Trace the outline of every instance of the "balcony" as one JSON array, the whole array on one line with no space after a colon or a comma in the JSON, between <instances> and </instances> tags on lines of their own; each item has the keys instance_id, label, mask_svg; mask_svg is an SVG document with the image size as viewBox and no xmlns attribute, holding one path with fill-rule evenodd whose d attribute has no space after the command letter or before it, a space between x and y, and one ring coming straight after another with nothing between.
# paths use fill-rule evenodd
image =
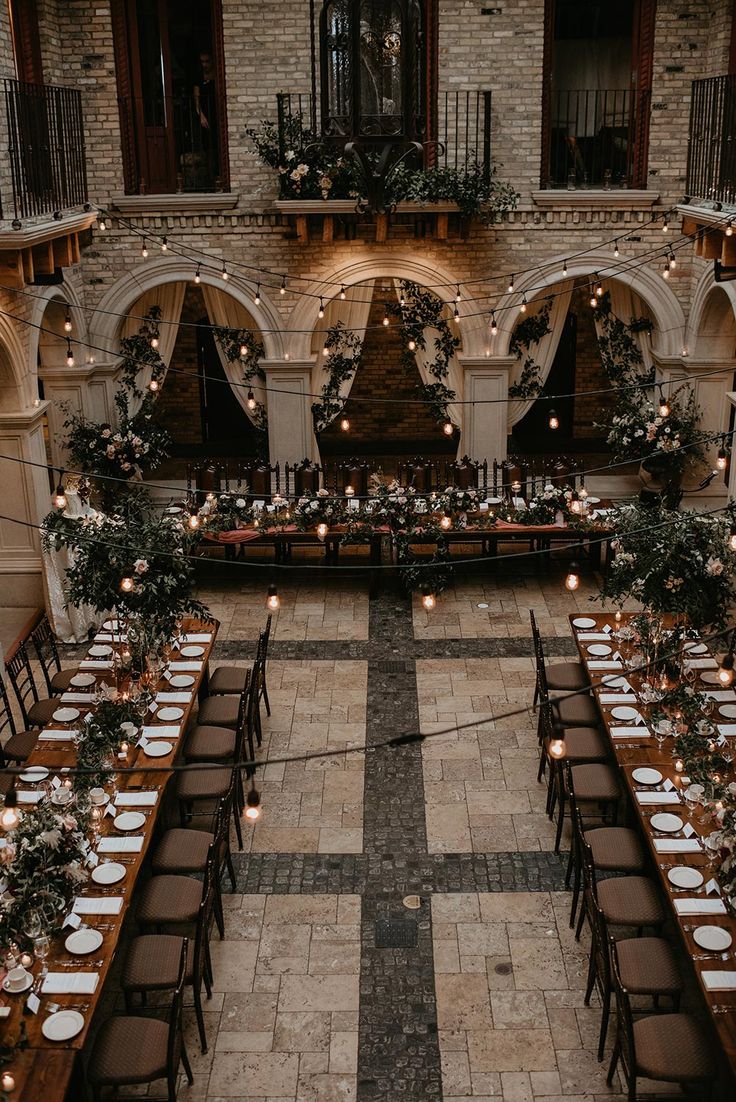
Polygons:
<instances>
[{"instance_id":1,"label":"balcony","mask_svg":"<svg viewBox=\"0 0 736 1102\"><path fill-rule=\"evenodd\" d=\"M265 141L266 127L257 135L256 144L261 159L278 173L279 197L273 205L290 219L299 239L306 242L319 224L324 242L342 234L347 240L355 235L358 223L375 225L375 241L384 241L389 236L433 236L443 238L466 233L471 218L508 209L516 202L512 189L495 181L491 155L491 91L440 92L437 101L435 139L424 143L423 155L410 152L386 180L386 209L369 216L360 209L366 186L358 161L345 154L346 136L326 136L319 133L315 105L309 93L280 93L277 98L277 123L270 133L271 145Z\"/></svg>"},{"instance_id":2,"label":"balcony","mask_svg":"<svg viewBox=\"0 0 736 1102\"><path fill-rule=\"evenodd\" d=\"M549 188L565 188L571 191L591 188L608 190L631 187L631 153L634 142L634 121L631 109L631 96L628 89L600 90L601 89L553 91L549 108L549 144L547 154L547 170L543 185Z\"/></svg>"},{"instance_id":3,"label":"balcony","mask_svg":"<svg viewBox=\"0 0 736 1102\"><path fill-rule=\"evenodd\" d=\"M731 205L736 201L736 74L694 81L692 87L686 185L686 193L690 201L698 200Z\"/></svg>"}]
</instances>

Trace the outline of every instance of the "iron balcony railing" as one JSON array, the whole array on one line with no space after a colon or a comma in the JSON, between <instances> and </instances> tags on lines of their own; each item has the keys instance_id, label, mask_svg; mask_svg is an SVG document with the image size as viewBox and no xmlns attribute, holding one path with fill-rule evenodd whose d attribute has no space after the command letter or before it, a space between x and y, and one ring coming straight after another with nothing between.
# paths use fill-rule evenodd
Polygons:
<instances>
[{"instance_id":1,"label":"iron balcony railing","mask_svg":"<svg viewBox=\"0 0 736 1102\"><path fill-rule=\"evenodd\" d=\"M80 90L57 86L33 84L7 78L4 82L13 209L17 219L52 213L85 204L88 198L81 95Z\"/></svg>"},{"instance_id":2,"label":"iron balcony railing","mask_svg":"<svg viewBox=\"0 0 736 1102\"><path fill-rule=\"evenodd\" d=\"M692 88L686 185L686 194L690 197L729 203L736 202L736 74L693 81Z\"/></svg>"},{"instance_id":3,"label":"iron balcony railing","mask_svg":"<svg viewBox=\"0 0 736 1102\"><path fill-rule=\"evenodd\" d=\"M432 134L425 140L423 157L420 164L408 161L408 167L418 167L430 169L451 169L461 171L479 168L484 178L490 180L492 169L491 146L491 92L487 90L474 91L447 91L438 93ZM308 132L309 140L336 143L335 135L322 135L314 131L318 124L311 93L279 93L277 97L279 151L280 163L284 165L286 154L301 131ZM347 134L338 139L343 143L350 140ZM294 197L291 192L283 192L282 198Z\"/></svg>"},{"instance_id":4,"label":"iron balcony railing","mask_svg":"<svg viewBox=\"0 0 736 1102\"><path fill-rule=\"evenodd\" d=\"M590 186L609 188L627 186L629 179L630 154L633 146L633 118L629 89L595 90L556 91L552 93L550 111L549 186L575 188Z\"/></svg>"},{"instance_id":5,"label":"iron balcony railing","mask_svg":"<svg viewBox=\"0 0 736 1102\"><path fill-rule=\"evenodd\" d=\"M153 99L119 97L119 106L124 154L125 192L130 194L221 191L226 189L227 166L224 162L219 121L212 108L206 107L211 116L204 127L192 96L169 96Z\"/></svg>"}]
</instances>

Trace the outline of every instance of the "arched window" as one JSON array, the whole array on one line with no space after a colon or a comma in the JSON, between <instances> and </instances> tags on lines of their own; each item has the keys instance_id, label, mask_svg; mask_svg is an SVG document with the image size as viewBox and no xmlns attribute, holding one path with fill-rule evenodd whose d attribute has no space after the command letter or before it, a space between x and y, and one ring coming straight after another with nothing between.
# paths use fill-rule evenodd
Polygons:
<instances>
[{"instance_id":1,"label":"arched window","mask_svg":"<svg viewBox=\"0 0 736 1102\"><path fill-rule=\"evenodd\" d=\"M419 0L324 0L321 16L321 101L323 134L337 137L371 140L381 143L392 140L425 141L429 138L429 112L432 36L427 24L427 8L433 5Z\"/></svg>"}]
</instances>

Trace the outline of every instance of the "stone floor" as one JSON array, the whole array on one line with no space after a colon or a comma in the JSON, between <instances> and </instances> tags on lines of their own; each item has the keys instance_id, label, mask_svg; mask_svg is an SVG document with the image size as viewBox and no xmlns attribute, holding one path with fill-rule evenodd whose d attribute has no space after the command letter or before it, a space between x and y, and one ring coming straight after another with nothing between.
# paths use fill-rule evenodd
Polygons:
<instances>
[{"instance_id":1,"label":"stone floor","mask_svg":"<svg viewBox=\"0 0 736 1102\"><path fill-rule=\"evenodd\" d=\"M554 857L554 833L544 813L544 788L538 785L535 718L528 709L534 683L528 610L533 607L552 655L573 654L566 614L594 608L592 578L571 597L559 569L540 573L509 564L488 579L457 579L431 615L387 586L370 602L361 581L279 587L283 606L275 619L267 678L273 715L265 720L261 759L345 749L335 757L268 765L257 776L263 799L263 818L246 832L244 853L235 855L239 892L226 897L226 941L213 940L214 995L205 1005L210 1052L200 1055L192 1012L184 1012L196 1083L181 1088L181 1100L269 1102L396 1102L400 1099L499 1102L623 1102L618 1080L610 1090L596 1055L599 1009L583 1005L587 942L576 943L569 929L563 858ZM198 592L222 622L214 659L247 664L265 619L264 585L215 580ZM386 743L419 730L431 739ZM409 896L416 896L417 910L404 905Z\"/></svg>"}]
</instances>

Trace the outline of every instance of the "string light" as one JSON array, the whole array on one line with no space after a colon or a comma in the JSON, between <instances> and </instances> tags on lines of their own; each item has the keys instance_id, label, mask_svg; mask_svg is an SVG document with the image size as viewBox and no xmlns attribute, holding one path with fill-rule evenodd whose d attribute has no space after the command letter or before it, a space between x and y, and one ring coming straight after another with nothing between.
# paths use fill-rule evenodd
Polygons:
<instances>
[{"instance_id":1,"label":"string light","mask_svg":"<svg viewBox=\"0 0 736 1102\"><path fill-rule=\"evenodd\" d=\"M4 800L4 808L0 816L0 827L7 832L16 829L21 820L21 814L18 810L17 805L17 795L15 789L11 788L5 795Z\"/></svg>"},{"instance_id":2,"label":"string light","mask_svg":"<svg viewBox=\"0 0 736 1102\"><path fill-rule=\"evenodd\" d=\"M254 298L254 305L259 306L261 301L260 292L260 282L257 282L255 295Z\"/></svg>"},{"instance_id":3,"label":"string light","mask_svg":"<svg viewBox=\"0 0 736 1102\"><path fill-rule=\"evenodd\" d=\"M386 306L384 311L384 315L382 321L383 327L388 327L390 323L390 319L388 313L388 307Z\"/></svg>"},{"instance_id":4,"label":"string light","mask_svg":"<svg viewBox=\"0 0 736 1102\"><path fill-rule=\"evenodd\" d=\"M729 220L725 229L725 236L729 237L733 235L733 228L732 221Z\"/></svg>"},{"instance_id":5,"label":"string light","mask_svg":"<svg viewBox=\"0 0 736 1102\"><path fill-rule=\"evenodd\" d=\"M330 354L330 350L326 343L323 347L323 357L327 358Z\"/></svg>"},{"instance_id":6,"label":"string light","mask_svg":"<svg viewBox=\"0 0 736 1102\"><path fill-rule=\"evenodd\" d=\"M661 383L659 386L659 415L665 419L670 413L670 407L664 395Z\"/></svg>"},{"instance_id":7,"label":"string light","mask_svg":"<svg viewBox=\"0 0 736 1102\"><path fill-rule=\"evenodd\" d=\"M452 436L454 432L454 425L450 420L446 420L443 425L443 431L446 436Z\"/></svg>"},{"instance_id":8,"label":"string light","mask_svg":"<svg viewBox=\"0 0 736 1102\"><path fill-rule=\"evenodd\" d=\"M282 278L280 287L279 292L282 297L286 294L286 278L285 274Z\"/></svg>"},{"instance_id":9,"label":"string light","mask_svg":"<svg viewBox=\"0 0 736 1102\"><path fill-rule=\"evenodd\" d=\"M728 462L728 455L725 446L725 441L718 450L716 462L716 467L720 470L725 470Z\"/></svg>"},{"instance_id":10,"label":"string light","mask_svg":"<svg viewBox=\"0 0 736 1102\"><path fill-rule=\"evenodd\" d=\"M416 342L412 339L411 338L408 342L408 349L411 351L415 351L416 347Z\"/></svg>"},{"instance_id":11,"label":"string light","mask_svg":"<svg viewBox=\"0 0 736 1102\"><path fill-rule=\"evenodd\" d=\"M73 367L75 362L71 342L69 338L67 338L67 344L66 363L68 367Z\"/></svg>"},{"instance_id":12,"label":"string light","mask_svg":"<svg viewBox=\"0 0 736 1102\"><path fill-rule=\"evenodd\" d=\"M144 235L142 242L141 254L143 259L146 259L148 256L148 250L146 242L147 240Z\"/></svg>"},{"instance_id":13,"label":"string light","mask_svg":"<svg viewBox=\"0 0 736 1102\"><path fill-rule=\"evenodd\" d=\"M325 522L321 522L317 525L316 530L317 534L320 539L324 539L329 531L329 526Z\"/></svg>"},{"instance_id":14,"label":"string light","mask_svg":"<svg viewBox=\"0 0 736 1102\"><path fill-rule=\"evenodd\" d=\"M281 604L276 585L272 583L268 586L266 604L267 608L271 611L276 611L280 609Z\"/></svg>"},{"instance_id":15,"label":"string light","mask_svg":"<svg viewBox=\"0 0 736 1102\"><path fill-rule=\"evenodd\" d=\"M452 521L450 517L445 514L441 518L439 522L440 526L443 530L449 530L452 526Z\"/></svg>"},{"instance_id":16,"label":"string light","mask_svg":"<svg viewBox=\"0 0 736 1102\"><path fill-rule=\"evenodd\" d=\"M675 255L673 251L671 251L669 257L668 263L671 270L675 269L677 265L677 260Z\"/></svg>"},{"instance_id":17,"label":"string light","mask_svg":"<svg viewBox=\"0 0 736 1102\"><path fill-rule=\"evenodd\" d=\"M401 310L402 309L404 309L406 305L406 301L405 296L403 291L402 290L399 302Z\"/></svg>"},{"instance_id":18,"label":"string light","mask_svg":"<svg viewBox=\"0 0 736 1102\"><path fill-rule=\"evenodd\" d=\"M670 267L669 262L666 261L663 267L662 273L662 277L666 280L668 280L670 275Z\"/></svg>"},{"instance_id":19,"label":"string light","mask_svg":"<svg viewBox=\"0 0 736 1102\"><path fill-rule=\"evenodd\" d=\"M261 800L259 792L255 788L253 779L251 787L246 796L246 801L245 816L252 821L258 820L261 815Z\"/></svg>"},{"instance_id":20,"label":"string light","mask_svg":"<svg viewBox=\"0 0 736 1102\"><path fill-rule=\"evenodd\" d=\"M527 301L525 293L519 308L522 314L526 313L527 307Z\"/></svg>"},{"instance_id":21,"label":"string light","mask_svg":"<svg viewBox=\"0 0 736 1102\"><path fill-rule=\"evenodd\" d=\"M595 293L595 289L591 286L590 304L591 308L596 308L598 305L598 299Z\"/></svg>"},{"instance_id":22,"label":"string light","mask_svg":"<svg viewBox=\"0 0 736 1102\"><path fill-rule=\"evenodd\" d=\"M158 391L160 386L159 382L155 379L151 379L148 385L149 390L154 393Z\"/></svg>"},{"instance_id":23,"label":"string light","mask_svg":"<svg viewBox=\"0 0 736 1102\"><path fill-rule=\"evenodd\" d=\"M223 262L221 273L221 277L224 281L228 281L229 277L229 274L227 270L225 262Z\"/></svg>"},{"instance_id":24,"label":"string light","mask_svg":"<svg viewBox=\"0 0 736 1102\"><path fill-rule=\"evenodd\" d=\"M121 578L119 585L120 590L124 593L132 593L135 588L135 582L133 577L129 575L126 575Z\"/></svg>"},{"instance_id":25,"label":"string light","mask_svg":"<svg viewBox=\"0 0 736 1102\"><path fill-rule=\"evenodd\" d=\"M568 263L566 259L563 261L562 272L563 277L566 277L568 273Z\"/></svg>"},{"instance_id":26,"label":"string light","mask_svg":"<svg viewBox=\"0 0 736 1102\"><path fill-rule=\"evenodd\" d=\"M107 223L104 214L101 214L98 218L98 226L101 231L105 232L107 228Z\"/></svg>"},{"instance_id":27,"label":"string light","mask_svg":"<svg viewBox=\"0 0 736 1102\"><path fill-rule=\"evenodd\" d=\"M65 319L64 324L64 331L68 334L72 332L72 320L70 308L67 304Z\"/></svg>"},{"instance_id":28,"label":"string light","mask_svg":"<svg viewBox=\"0 0 736 1102\"><path fill-rule=\"evenodd\" d=\"M320 302L318 312L318 318L320 319L324 318L325 312L323 299L324 298L320 297Z\"/></svg>"},{"instance_id":29,"label":"string light","mask_svg":"<svg viewBox=\"0 0 736 1102\"><path fill-rule=\"evenodd\" d=\"M201 284L201 277L200 273L201 267L198 262L196 269L194 279L195 284Z\"/></svg>"},{"instance_id":30,"label":"string light","mask_svg":"<svg viewBox=\"0 0 736 1102\"><path fill-rule=\"evenodd\" d=\"M666 234L669 230L668 214L665 213L663 216L663 221L662 232Z\"/></svg>"},{"instance_id":31,"label":"string light","mask_svg":"<svg viewBox=\"0 0 736 1102\"><path fill-rule=\"evenodd\" d=\"M434 609L436 605L436 598L434 594L428 586L423 586L421 590L421 599L422 605L425 610L430 611Z\"/></svg>"},{"instance_id":32,"label":"string light","mask_svg":"<svg viewBox=\"0 0 736 1102\"><path fill-rule=\"evenodd\" d=\"M580 584L579 569L577 562L571 562L569 570L565 582L566 587L570 592L577 590Z\"/></svg>"},{"instance_id":33,"label":"string light","mask_svg":"<svg viewBox=\"0 0 736 1102\"><path fill-rule=\"evenodd\" d=\"M458 303L461 301L461 293L460 286L458 283L456 291L455 302Z\"/></svg>"},{"instance_id":34,"label":"string light","mask_svg":"<svg viewBox=\"0 0 736 1102\"><path fill-rule=\"evenodd\" d=\"M454 310L453 319L455 324L459 324L460 319L460 315L459 310L456 305Z\"/></svg>"},{"instance_id":35,"label":"string light","mask_svg":"<svg viewBox=\"0 0 736 1102\"><path fill-rule=\"evenodd\" d=\"M52 498L52 503L55 508L62 510L66 508L67 504L67 498L61 479L61 473L60 475L60 479Z\"/></svg>"},{"instance_id":36,"label":"string light","mask_svg":"<svg viewBox=\"0 0 736 1102\"><path fill-rule=\"evenodd\" d=\"M339 295L340 298L343 302L346 298L346 290L344 284L341 287Z\"/></svg>"},{"instance_id":37,"label":"string light","mask_svg":"<svg viewBox=\"0 0 736 1102\"><path fill-rule=\"evenodd\" d=\"M167 237L163 236L161 243L161 251L165 253L168 249L168 244Z\"/></svg>"},{"instance_id":38,"label":"string light","mask_svg":"<svg viewBox=\"0 0 736 1102\"><path fill-rule=\"evenodd\" d=\"M498 328L496 318L495 311L492 311L490 329L491 335L495 336L498 332Z\"/></svg>"},{"instance_id":39,"label":"string light","mask_svg":"<svg viewBox=\"0 0 736 1102\"><path fill-rule=\"evenodd\" d=\"M560 424L558 416L554 409L550 409L549 414L548 425L551 430L555 430L559 429L559 424Z\"/></svg>"},{"instance_id":40,"label":"string light","mask_svg":"<svg viewBox=\"0 0 736 1102\"><path fill-rule=\"evenodd\" d=\"M618 238L615 242L614 251L614 258L618 258L620 254L618 242Z\"/></svg>"},{"instance_id":41,"label":"string light","mask_svg":"<svg viewBox=\"0 0 736 1102\"><path fill-rule=\"evenodd\" d=\"M598 298L601 298L603 294L603 289L602 284L597 274L596 275L596 289L595 293Z\"/></svg>"},{"instance_id":42,"label":"string light","mask_svg":"<svg viewBox=\"0 0 736 1102\"><path fill-rule=\"evenodd\" d=\"M513 293L514 289L515 280L515 276L516 275L512 274L509 281L508 288L508 292L509 294Z\"/></svg>"},{"instance_id":43,"label":"string light","mask_svg":"<svg viewBox=\"0 0 736 1102\"><path fill-rule=\"evenodd\" d=\"M155 350L159 345L159 340L157 336L153 336L150 341L151 348Z\"/></svg>"},{"instance_id":44,"label":"string light","mask_svg":"<svg viewBox=\"0 0 736 1102\"><path fill-rule=\"evenodd\" d=\"M350 422L347 417L343 417L340 422L340 427L343 432L349 431L350 427Z\"/></svg>"},{"instance_id":45,"label":"string light","mask_svg":"<svg viewBox=\"0 0 736 1102\"><path fill-rule=\"evenodd\" d=\"M246 358L248 354L248 345L245 343L241 343L239 351L240 358Z\"/></svg>"},{"instance_id":46,"label":"string light","mask_svg":"<svg viewBox=\"0 0 736 1102\"><path fill-rule=\"evenodd\" d=\"M252 389L249 389L246 402L247 406L250 411L254 411L256 407L256 400Z\"/></svg>"}]
</instances>

